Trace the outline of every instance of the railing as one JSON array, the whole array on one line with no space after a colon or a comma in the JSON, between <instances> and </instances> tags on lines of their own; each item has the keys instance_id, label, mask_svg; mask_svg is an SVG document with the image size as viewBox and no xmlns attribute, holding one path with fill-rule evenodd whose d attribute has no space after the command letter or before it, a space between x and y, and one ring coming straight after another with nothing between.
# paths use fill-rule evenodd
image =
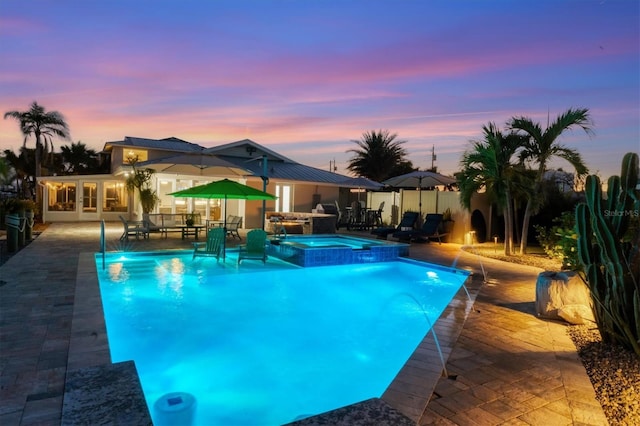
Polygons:
<instances>
[{"instance_id":1,"label":"railing","mask_svg":"<svg viewBox=\"0 0 640 426\"><path fill-rule=\"evenodd\" d=\"M101 222L101 226L100 247L100 251L102 254L102 263L103 271L106 267L106 258L105 260L106 252L106 242L105 227L105 223L104 218Z\"/></svg>"},{"instance_id":2,"label":"railing","mask_svg":"<svg viewBox=\"0 0 640 426\"><path fill-rule=\"evenodd\" d=\"M272 217L270 220L272 224L272 230L275 238L279 238L286 239L287 235L287 232L285 227L278 217Z\"/></svg>"}]
</instances>

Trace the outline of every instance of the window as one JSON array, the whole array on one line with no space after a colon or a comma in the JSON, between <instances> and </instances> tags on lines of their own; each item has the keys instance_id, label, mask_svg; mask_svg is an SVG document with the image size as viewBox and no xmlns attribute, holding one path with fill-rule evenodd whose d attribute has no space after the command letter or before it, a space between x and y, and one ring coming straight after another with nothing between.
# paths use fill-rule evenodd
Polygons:
<instances>
[{"instance_id":1,"label":"window","mask_svg":"<svg viewBox=\"0 0 640 426\"><path fill-rule=\"evenodd\" d=\"M163 179L158 181L158 209L159 213L170 214L173 212L173 202L175 197L168 195L169 193L174 192L173 181Z\"/></svg>"},{"instance_id":2,"label":"window","mask_svg":"<svg viewBox=\"0 0 640 426\"><path fill-rule=\"evenodd\" d=\"M97 183L91 182L83 183L83 202L82 211L86 213L93 213L97 211Z\"/></svg>"},{"instance_id":3,"label":"window","mask_svg":"<svg viewBox=\"0 0 640 426\"><path fill-rule=\"evenodd\" d=\"M122 212L128 212L128 194L124 182L118 181L108 181L103 183L103 211Z\"/></svg>"},{"instance_id":4,"label":"window","mask_svg":"<svg viewBox=\"0 0 640 426\"><path fill-rule=\"evenodd\" d=\"M147 161L148 159L148 153L146 150L134 149L125 149L123 153L123 164L131 164L132 161L138 162Z\"/></svg>"},{"instance_id":5,"label":"window","mask_svg":"<svg viewBox=\"0 0 640 426\"><path fill-rule=\"evenodd\" d=\"M275 212L290 212L292 204L292 186L284 184L276 184L275 193L277 198L275 202Z\"/></svg>"},{"instance_id":6,"label":"window","mask_svg":"<svg viewBox=\"0 0 640 426\"><path fill-rule=\"evenodd\" d=\"M209 200L204 198L193 198L192 200L193 206L191 212L199 214L203 220L207 218L207 208L209 204ZM192 187L203 185L209 183L209 181L201 181L193 180Z\"/></svg>"},{"instance_id":7,"label":"window","mask_svg":"<svg viewBox=\"0 0 640 426\"><path fill-rule=\"evenodd\" d=\"M175 213L182 214L191 213L192 208L191 203L192 199L187 197L174 197ZM192 187L191 180L180 180L179 178L176 182L176 192L182 190Z\"/></svg>"},{"instance_id":8,"label":"window","mask_svg":"<svg viewBox=\"0 0 640 426\"><path fill-rule=\"evenodd\" d=\"M75 183L49 182L47 184L48 198L48 211L75 211L76 205L76 187Z\"/></svg>"}]
</instances>

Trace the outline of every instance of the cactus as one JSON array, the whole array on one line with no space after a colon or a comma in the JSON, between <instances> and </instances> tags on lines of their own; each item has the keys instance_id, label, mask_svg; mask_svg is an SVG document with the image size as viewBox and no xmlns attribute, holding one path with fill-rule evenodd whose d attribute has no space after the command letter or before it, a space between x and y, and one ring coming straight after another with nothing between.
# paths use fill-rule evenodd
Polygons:
<instances>
[{"instance_id":1,"label":"cactus","mask_svg":"<svg viewBox=\"0 0 640 426\"><path fill-rule=\"evenodd\" d=\"M637 190L639 161L637 153L627 153L623 158L621 176L612 176L608 181L607 197L603 200L600 180L595 174L587 177L585 188L586 202L578 205L576 209L576 230L578 237L578 257L583 267L583 276L590 289L594 304L594 316L603 341L623 345L640 356L640 226L640 191Z\"/></svg>"}]
</instances>

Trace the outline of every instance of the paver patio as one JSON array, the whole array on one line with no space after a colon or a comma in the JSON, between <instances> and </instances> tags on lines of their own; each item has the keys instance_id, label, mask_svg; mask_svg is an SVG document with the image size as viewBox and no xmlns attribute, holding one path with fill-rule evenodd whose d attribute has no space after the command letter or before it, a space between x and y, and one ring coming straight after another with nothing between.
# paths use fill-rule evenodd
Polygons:
<instances>
[{"instance_id":1,"label":"paver patio","mask_svg":"<svg viewBox=\"0 0 640 426\"><path fill-rule=\"evenodd\" d=\"M487 272L488 282L482 286L457 340L448 353L447 376L439 379L424 412L413 418L421 425L434 424L486 425L509 424L550 425L607 424L588 377L563 324L537 319L534 314L535 282L539 269L485 259L481 263ZM81 364L90 365L92 359L69 359L74 307L80 306L75 294L82 295L83 281L92 271L78 269L85 254L98 251L99 223L66 223L52 225L35 240L0 266L0 425L60 425L67 369ZM460 251L458 244L412 244L411 257L451 267L457 258L457 266L472 269L476 275L481 273L479 258ZM107 226L107 250L152 250L166 248L191 248L191 240L182 240L179 235L163 239L154 234L149 240L119 242L121 227L115 223ZM365 419L360 423L352 418L342 417L343 424L367 424ZM394 407L393 395L381 398ZM340 417L325 417L340 425ZM406 393L411 396L412 384L407 383ZM322 416L315 419L316 424L325 424ZM429 368L433 366L415 365L412 368Z\"/></svg>"}]
</instances>

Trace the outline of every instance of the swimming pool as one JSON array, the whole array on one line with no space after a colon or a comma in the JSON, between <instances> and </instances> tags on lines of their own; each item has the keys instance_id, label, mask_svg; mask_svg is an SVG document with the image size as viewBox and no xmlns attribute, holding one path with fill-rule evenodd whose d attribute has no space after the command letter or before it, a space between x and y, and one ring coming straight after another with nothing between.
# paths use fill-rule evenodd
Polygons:
<instances>
[{"instance_id":1,"label":"swimming pool","mask_svg":"<svg viewBox=\"0 0 640 426\"><path fill-rule=\"evenodd\" d=\"M381 395L465 280L468 272L407 260L359 265L300 268L270 257L266 267L260 262L247 262L238 267L235 262L217 263L215 259L191 259L191 252L107 255L107 269L98 271L112 361L135 360L147 402L155 424L163 424L163 412L154 410L154 404L168 393L183 392L195 397L194 425L222 424L281 424Z\"/></svg>"},{"instance_id":2,"label":"swimming pool","mask_svg":"<svg viewBox=\"0 0 640 426\"><path fill-rule=\"evenodd\" d=\"M366 249L374 246L393 245L394 243L385 241L360 238L333 234L315 234L313 235L304 235L306 236L292 235L286 236L285 238L272 240L272 242L276 242L279 244L283 244L296 245L307 248L328 247L349 247L355 249Z\"/></svg>"}]
</instances>

